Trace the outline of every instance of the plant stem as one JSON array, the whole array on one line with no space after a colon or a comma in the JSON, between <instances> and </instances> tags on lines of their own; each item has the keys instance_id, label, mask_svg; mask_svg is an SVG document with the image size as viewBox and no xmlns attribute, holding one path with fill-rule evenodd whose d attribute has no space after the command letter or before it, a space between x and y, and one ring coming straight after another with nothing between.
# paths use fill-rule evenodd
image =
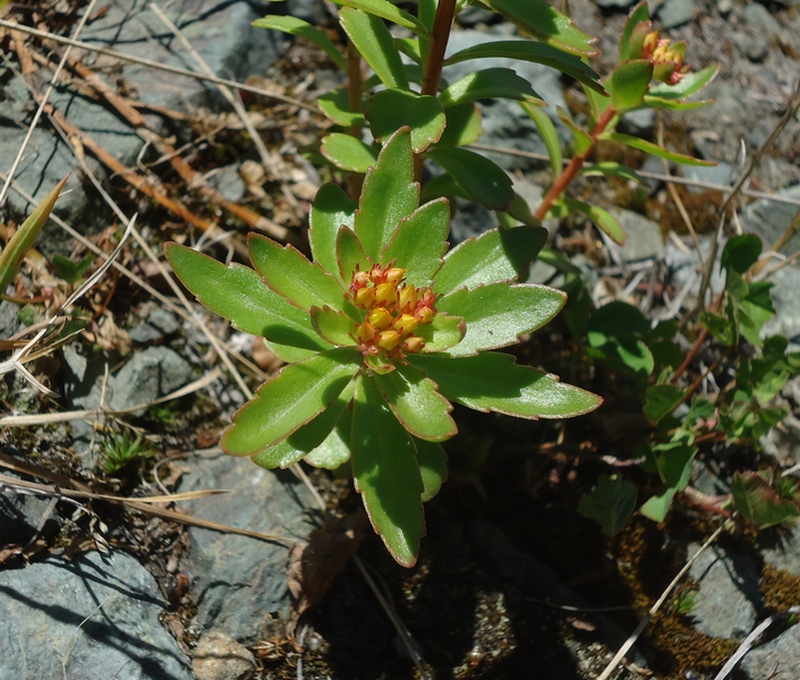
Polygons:
<instances>
[{"instance_id":1,"label":"plant stem","mask_svg":"<svg viewBox=\"0 0 800 680\"><path fill-rule=\"evenodd\" d=\"M351 111L361 111L363 88L363 63L360 54L354 44L348 40L347 60L348 94L348 106ZM357 198L360 193L363 179L359 173L351 173L348 179L349 189L351 198ZM348 134L356 139L361 140L362 124L355 123L348 128Z\"/></svg>"},{"instance_id":2,"label":"plant stem","mask_svg":"<svg viewBox=\"0 0 800 680\"><path fill-rule=\"evenodd\" d=\"M610 105L601 115L591 133L592 143L583 153L573 156L570 162L552 184L537 211L535 217L540 220L544 218L557 198L562 194L575 178L584 164L596 147L599 137L606 129L618 112Z\"/></svg>"}]
</instances>

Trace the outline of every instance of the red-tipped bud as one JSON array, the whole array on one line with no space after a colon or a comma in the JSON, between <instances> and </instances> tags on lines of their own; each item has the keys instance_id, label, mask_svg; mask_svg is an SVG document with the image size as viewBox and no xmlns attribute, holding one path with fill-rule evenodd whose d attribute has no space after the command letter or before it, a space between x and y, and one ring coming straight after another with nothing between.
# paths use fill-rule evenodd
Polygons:
<instances>
[{"instance_id":1,"label":"red-tipped bud","mask_svg":"<svg viewBox=\"0 0 800 680\"><path fill-rule=\"evenodd\" d=\"M377 332L374 326L372 326L367 320L358 326L356 334L359 340L363 343L371 343L375 339Z\"/></svg>"},{"instance_id":2,"label":"red-tipped bud","mask_svg":"<svg viewBox=\"0 0 800 680\"><path fill-rule=\"evenodd\" d=\"M393 349L400 344L400 335L395 330L386 330L379 333L375 344L380 348L388 351Z\"/></svg>"},{"instance_id":3,"label":"red-tipped bud","mask_svg":"<svg viewBox=\"0 0 800 680\"><path fill-rule=\"evenodd\" d=\"M355 291L354 297L354 301L356 305L363 309L367 309L375 303L375 293L374 289L370 287L371 288L360 288Z\"/></svg>"},{"instance_id":4,"label":"red-tipped bud","mask_svg":"<svg viewBox=\"0 0 800 680\"><path fill-rule=\"evenodd\" d=\"M393 305L397 299L397 288L395 284L387 282L376 285L375 290L375 300L376 304L387 306Z\"/></svg>"},{"instance_id":5,"label":"red-tipped bud","mask_svg":"<svg viewBox=\"0 0 800 680\"><path fill-rule=\"evenodd\" d=\"M416 353L420 351L424 346L424 340L419 336L412 335L404 340L402 344L402 349L407 353Z\"/></svg>"},{"instance_id":6,"label":"red-tipped bud","mask_svg":"<svg viewBox=\"0 0 800 680\"><path fill-rule=\"evenodd\" d=\"M371 325L377 330L381 331L389 328L393 321L392 314L384 307L377 307L369 313L368 320Z\"/></svg>"},{"instance_id":7,"label":"red-tipped bud","mask_svg":"<svg viewBox=\"0 0 800 680\"><path fill-rule=\"evenodd\" d=\"M389 267L385 272L385 281L391 283L396 284L400 282L405 277L406 271L405 269L397 267Z\"/></svg>"},{"instance_id":8,"label":"red-tipped bud","mask_svg":"<svg viewBox=\"0 0 800 680\"><path fill-rule=\"evenodd\" d=\"M414 332L418 326L418 321L412 314L402 314L400 317L396 318L392 324L392 328L402 335L407 335Z\"/></svg>"},{"instance_id":9,"label":"red-tipped bud","mask_svg":"<svg viewBox=\"0 0 800 680\"><path fill-rule=\"evenodd\" d=\"M401 313L411 313L417 304L417 288L412 284L407 284L400 292L398 298L398 308Z\"/></svg>"}]
</instances>

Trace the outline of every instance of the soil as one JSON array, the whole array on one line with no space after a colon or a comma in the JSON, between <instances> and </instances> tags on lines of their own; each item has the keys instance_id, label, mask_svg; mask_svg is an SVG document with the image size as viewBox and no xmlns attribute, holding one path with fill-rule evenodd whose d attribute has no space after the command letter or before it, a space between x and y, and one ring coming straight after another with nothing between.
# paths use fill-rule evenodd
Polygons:
<instances>
[{"instance_id":1,"label":"soil","mask_svg":"<svg viewBox=\"0 0 800 680\"><path fill-rule=\"evenodd\" d=\"M616 650L610 630L631 632L687 559L687 544L706 540L719 521L680 496L665 523L658 525L638 517L612 539L603 536L596 524L577 513L578 503L607 468L602 456L631 457L643 435L640 416L619 397L603 413L564 423L529 423L499 416L456 413L461 434L447 444L452 476L440 495L426 506L428 530L417 566L409 571L394 564L375 535L367 537L359 554L415 639L429 677L471 680L531 677L565 680L597 677ZM718 159L736 163L740 137L771 129L779 118L798 70L790 35L800 24L798 7L780 11L785 37L776 36L763 63L752 63L722 38L728 26L713 2L696 2L698 20L669 32L671 38L688 40L691 64L723 63L719 81L739 87L743 98L734 118L722 122L703 109L666 119L669 138L681 152L695 152L690 131L712 132L708 149ZM390 680L420 677L397 634L352 560L335 580L322 602L303 615L294 630L309 639L302 650L302 678L382 678ZM697 633L675 595L653 620L636 647L647 669L626 662L611 678L660 678L666 680L710 677L735 650L736 644ZM171 551L186 549L185 527L96 504L113 545L147 556L170 601L169 620L187 650L196 642L189 632L194 602L161 567ZM231 410L190 397L173 404L169 413L151 412L130 422L158 444L158 459L199 446L201 436L212 439ZM559 321L514 351L577 384L622 394L625 388L581 359L581 348L564 341L566 330ZM56 430L39 435L57 455L43 455L33 463L116 493L151 493L157 490L145 467L134 464L111 476L86 467ZM303 148L316 140L322 119L246 95L245 104L285 123L264 136L269 148ZM253 209L266 209L281 226L303 230L309 199L298 192L299 183L276 176L258 184L268 198L250 194ZM327 64L321 55L298 41L265 76L294 96L291 85L310 78L309 93L328 84ZM299 678L297 637L289 641L280 623L254 649L262 678ZM97 289L87 308L97 313L109 309L117 328L131 327L137 311L148 304L148 293L114 279ZM772 153L777 162L764 164L756 174L757 185L777 189L800 181L800 169L796 168L798 124L794 120ZM252 155L252 147L241 132L217 132L213 144L198 148L191 160L200 171ZM588 0L570 2L579 27L601 37L600 47L615 43L625 17L621 14L601 15ZM57 532L44 533L28 560L62 548L73 552L91 546L92 527L62 521ZM334 515L356 511L360 503L349 485L316 471L313 476ZM185 226L149 205L142 214L155 248L161 240L185 237ZM765 599L774 610L796 602L785 595L797 584L780 571L765 569L761 580ZM720 194L683 194L701 232L715 224ZM759 556L753 534L732 532L724 540L741 551ZM601 259L590 231L569 234L577 249ZM550 576L554 572L572 600L559 601L542 587ZM753 449L729 452L755 469L763 459ZM290 168L311 181L319 181L300 157L289 159ZM159 179L173 191L186 191L172 171L165 167ZM156 285L163 284L143 261L128 263ZM111 183L124 207L135 202L118 179ZM13 433L4 436L8 449L23 449L27 444ZM208 216L214 209L189 196L186 204ZM9 380L3 398L16 409L15 384ZM37 373L49 376L58 390L58 374L45 365ZM209 132L194 120L193 139ZM701 457L713 458L720 452L709 444ZM188 353L198 351L190 339L179 343ZM173 120L181 138L187 136L186 124ZM661 212L665 224L675 224L672 212ZM245 228L230 232L243 245ZM115 342L97 335L83 342ZM161 477L172 477L168 461Z\"/></svg>"}]
</instances>

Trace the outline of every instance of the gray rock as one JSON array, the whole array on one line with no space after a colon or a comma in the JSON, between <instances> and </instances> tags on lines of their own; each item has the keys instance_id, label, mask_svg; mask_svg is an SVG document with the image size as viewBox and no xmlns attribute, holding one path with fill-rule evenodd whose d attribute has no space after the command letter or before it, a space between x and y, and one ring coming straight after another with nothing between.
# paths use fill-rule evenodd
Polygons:
<instances>
[{"instance_id":1,"label":"gray rock","mask_svg":"<svg viewBox=\"0 0 800 680\"><path fill-rule=\"evenodd\" d=\"M730 31L728 35L742 55L754 63L760 63L765 60L769 53L769 44L759 35L755 35L741 31Z\"/></svg>"},{"instance_id":2,"label":"gray rock","mask_svg":"<svg viewBox=\"0 0 800 680\"><path fill-rule=\"evenodd\" d=\"M749 652L740 665L740 670L744 673L746 680L797 680L800 676L800 625L795 624L776 638L761 646Z\"/></svg>"},{"instance_id":3,"label":"gray rock","mask_svg":"<svg viewBox=\"0 0 800 680\"><path fill-rule=\"evenodd\" d=\"M734 167L728 163L724 162L719 162L714 166L683 166L680 173L686 178L697 182L714 184L721 186L730 186L736 178L738 173ZM695 193L699 193L708 190L702 187L689 185L689 191Z\"/></svg>"},{"instance_id":4,"label":"gray rock","mask_svg":"<svg viewBox=\"0 0 800 680\"><path fill-rule=\"evenodd\" d=\"M39 680L43 678L64 678L68 680L107 680L112 677L130 680L189 680L191 675L187 661L175 642L161 625L159 617L163 610L162 599L155 581L135 559L124 553L114 551L107 559L96 553L85 554L70 564L56 558L21 569L0 571L0 656L3 660L0 676L3 680Z\"/></svg>"},{"instance_id":5,"label":"gray rock","mask_svg":"<svg viewBox=\"0 0 800 680\"><path fill-rule=\"evenodd\" d=\"M631 262L653 258L661 257L664 250L664 244L659 224L635 212L624 210L613 210L612 214L620 221L620 225L626 236L626 241L623 247L615 245L608 246L619 251L622 261Z\"/></svg>"},{"instance_id":6,"label":"gray rock","mask_svg":"<svg viewBox=\"0 0 800 680\"><path fill-rule=\"evenodd\" d=\"M655 113L654 109L640 109L625 113L619 124L619 131L637 136L646 138L650 137L654 129L655 123Z\"/></svg>"},{"instance_id":7,"label":"gray rock","mask_svg":"<svg viewBox=\"0 0 800 680\"><path fill-rule=\"evenodd\" d=\"M756 2L751 2L746 4L743 14L745 22L762 40L767 41L780 35L781 28L778 22L769 12L765 6Z\"/></svg>"},{"instance_id":8,"label":"gray rock","mask_svg":"<svg viewBox=\"0 0 800 680\"><path fill-rule=\"evenodd\" d=\"M786 230L791 225L797 210L797 206L765 199L760 199L750 204L744 214L744 223L745 231L753 232L760 236L764 242L764 249L767 250ZM800 239L796 232L781 252L786 255L790 255L800 250ZM779 191L777 195L797 200L800 199L800 185L795 185Z\"/></svg>"},{"instance_id":9,"label":"gray rock","mask_svg":"<svg viewBox=\"0 0 800 680\"><path fill-rule=\"evenodd\" d=\"M766 336L778 334L787 336L795 347L791 350L796 352L800 345L800 297L797 293L800 288L800 264L795 263L780 270L770 276L769 280L775 284L771 292L776 314L770 321L765 324L762 335ZM794 251L798 249L797 239L795 238Z\"/></svg>"},{"instance_id":10,"label":"gray rock","mask_svg":"<svg viewBox=\"0 0 800 680\"><path fill-rule=\"evenodd\" d=\"M239 643L227 634L216 631L211 631L200 639L193 653L192 668L195 680L245 680L252 677L256 670L256 662L251 652L243 645Z\"/></svg>"},{"instance_id":11,"label":"gray rock","mask_svg":"<svg viewBox=\"0 0 800 680\"><path fill-rule=\"evenodd\" d=\"M795 522L788 532L780 534L777 538L774 534L762 534L759 540L759 547L765 563L774 568L785 571L794 576L800 577L800 523Z\"/></svg>"},{"instance_id":12,"label":"gray rock","mask_svg":"<svg viewBox=\"0 0 800 680\"><path fill-rule=\"evenodd\" d=\"M166 336L170 336L176 333L180 330L180 324L174 315L170 312L162 307L156 307L143 323L131 329L129 335L133 341L141 344L145 344L157 341L162 341Z\"/></svg>"},{"instance_id":13,"label":"gray rock","mask_svg":"<svg viewBox=\"0 0 800 680\"><path fill-rule=\"evenodd\" d=\"M238 202L244 197L246 190L246 185L240 174L238 165L229 165L217 169L208 178L209 184L215 188L228 200L232 202Z\"/></svg>"},{"instance_id":14,"label":"gray rock","mask_svg":"<svg viewBox=\"0 0 800 680\"><path fill-rule=\"evenodd\" d=\"M45 518L45 514L50 506L50 499L38 496L16 493L10 489L4 489L0 496L0 542L7 544L24 544L33 539L36 528ZM11 474L5 470L3 474Z\"/></svg>"},{"instance_id":15,"label":"gray rock","mask_svg":"<svg viewBox=\"0 0 800 680\"><path fill-rule=\"evenodd\" d=\"M114 377L111 387L110 405L112 409L123 409L148 403L175 390L189 382L191 375L191 368L188 362L174 351L166 347L150 347L134 355Z\"/></svg>"},{"instance_id":16,"label":"gray rock","mask_svg":"<svg viewBox=\"0 0 800 680\"><path fill-rule=\"evenodd\" d=\"M228 77L244 78L255 73L263 74L279 53L284 40L273 33L251 27L251 22L265 12L245 0L224 3L217 0L198 0L192 3L169 3L164 11L178 26L215 73ZM89 229L106 226L108 218L105 211L90 208L100 198L85 186L72 153L50 126L38 126L34 133L24 160L15 177L21 188L39 201L67 174L72 173L66 189L72 191L57 203L55 213L71 224ZM126 0L110 4L107 13L87 26L79 37L85 42L180 67L197 68L194 62L144 1ZM123 79L140 102L179 108L189 103L195 106L221 101L216 90L194 80L127 63L121 66L109 57L96 56L91 63L95 71L113 70L112 87L116 79ZM122 121L102 104L70 92L56 91L51 101L74 125L87 133L123 164L133 164L144 142ZM21 141L20 125L29 122L35 107L24 85L14 78L4 87L3 115L0 119L0 158L14 159ZM19 219L33 208L13 190L0 213L0 219ZM40 242L47 254L59 251L66 238L60 230L48 227ZM87 161L101 179L108 175L87 153Z\"/></svg>"},{"instance_id":17,"label":"gray rock","mask_svg":"<svg viewBox=\"0 0 800 680\"><path fill-rule=\"evenodd\" d=\"M625 10L630 7L634 4L635 0L596 0L596 4L601 8L606 9Z\"/></svg>"},{"instance_id":18,"label":"gray rock","mask_svg":"<svg viewBox=\"0 0 800 680\"><path fill-rule=\"evenodd\" d=\"M689 577L699 584L694 607L691 613L695 620L696 629L711 636L737 640L743 639L752 629L762 605L759 589L759 571L753 559L746 555L727 550L719 546L713 546L701 554L690 568ZM689 554L694 554L699 547L698 543L688 546Z\"/></svg>"},{"instance_id":19,"label":"gray rock","mask_svg":"<svg viewBox=\"0 0 800 680\"><path fill-rule=\"evenodd\" d=\"M290 599L286 581L286 558L288 549L285 544L191 527L192 548L188 563L182 566L194 578L189 593L198 606L194 625L199 631L215 629L242 641L254 641L265 613L280 612L287 616ZM273 472L257 467L250 461L219 454L215 457L198 460L183 479L180 491L228 488L229 493L198 499L186 504L186 511L198 517L266 534L278 535L290 541L307 537L313 528L309 517L310 493L287 472Z\"/></svg>"},{"instance_id":20,"label":"gray rock","mask_svg":"<svg viewBox=\"0 0 800 680\"><path fill-rule=\"evenodd\" d=\"M669 29L677 27L687 23L692 20L695 7L694 0L665 0L657 10L656 15L660 23L665 29Z\"/></svg>"}]
</instances>

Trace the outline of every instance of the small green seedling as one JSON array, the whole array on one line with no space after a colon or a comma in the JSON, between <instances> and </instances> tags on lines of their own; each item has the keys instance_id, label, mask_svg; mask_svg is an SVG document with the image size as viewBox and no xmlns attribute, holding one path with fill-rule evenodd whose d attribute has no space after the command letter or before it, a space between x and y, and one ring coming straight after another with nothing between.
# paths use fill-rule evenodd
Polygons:
<instances>
[{"instance_id":1,"label":"small green seedling","mask_svg":"<svg viewBox=\"0 0 800 680\"><path fill-rule=\"evenodd\" d=\"M356 486L373 525L395 559L404 566L413 566L425 528L422 504L437 493L446 476L446 457L441 443L456 434L451 401L482 412L492 411L529 419L574 417L599 406L600 398L535 368L516 364L510 355L491 351L517 343L520 336L542 327L558 313L565 301L565 293L543 285L515 283L545 242L546 232L538 227L494 229L447 252L450 208L443 197L419 206L419 186L413 179L414 159L409 128L401 128L387 140L374 167L367 172L358 205L334 185L322 186L313 205L310 223L311 262L295 249L254 234L248 240L253 269L238 265L227 266L191 249L174 244L166 245L166 255L179 278L204 305L233 322L238 329L259 335L288 365L259 389L257 396L238 411L220 444L231 455L251 457L258 466L281 469L302 461L332 470L350 461Z\"/></svg>"},{"instance_id":2,"label":"small green seedling","mask_svg":"<svg viewBox=\"0 0 800 680\"><path fill-rule=\"evenodd\" d=\"M104 472L110 475L116 474L134 461L153 456L153 452L140 436L133 437L125 430L120 434L113 433L105 440L101 452L101 465Z\"/></svg>"}]
</instances>

